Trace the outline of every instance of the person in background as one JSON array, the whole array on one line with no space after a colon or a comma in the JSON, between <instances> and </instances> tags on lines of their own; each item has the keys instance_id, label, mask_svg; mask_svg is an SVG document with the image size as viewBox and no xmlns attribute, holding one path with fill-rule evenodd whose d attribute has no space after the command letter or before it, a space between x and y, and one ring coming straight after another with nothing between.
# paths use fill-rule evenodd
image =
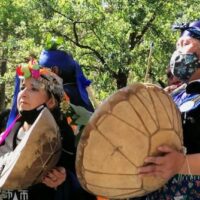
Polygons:
<instances>
[{"instance_id":1,"label":"person in background","mask_svg":"<svg viewBox=\"0 0 200 200\"><path fill-rule=\"evenodd\" d=\"M152 156L146 158L145 161L146 166L141 167L139 170L141 176L147 176L149 175L161 177L169 181L164 187L142 198L148 200L148 199L153 200L157 199L162 200L167 200L193 199L197 200L200 199L200 125L200 53L200 21L196 21L189 23L175 26L174 28L181 30L181 36L178 40L176 46L176 50L171 57L170 66L173 75L183 82L186 86L185 88L181 87L177 89L175 93L172 93L172 97L180 110L182 116L182 120L184 144L183 152L178 151L166 145L158 147L158 151L160 151L163 156L154 157Z\"/></svg>"},{"instance_id":2,"label":"person in background","mask_svg":"<svg viewBox=\"0 0 200 200\"><path fill-rule=\"evenodd\" d=\"M65 51L54 48L49 48L51 49L46 49L41 52L39 59L39 63L42 67L50 69L60 77L63 79L63 86L66 93L69 98L70 103L74 105L76 109L76 106L81 108L84 109L84 112L87 116L81 116L84 118L88 118L88 114L86 113L91 113L90 116L94 111L94 107L90 99L91 90L89 89L90 87L91 81L86 78L80 66L73 58L70 54ZM77 146L79 139L81 135L81 132L84 127L85 124L78 124L79 131L75 130L76 134L76 146ZM95 199L97 198L93 195L90 195L85 192L85 194L82 190L82 196L88 196L86 200ZM79 116L78 109L74 112Z\"/></svg>"},{"instance_id":3,"label":"person in background","mask_svg":"<svg viewBox=\"0 0 200 200\"><path fill-rule=\"evenodd\" d=\"M176 77L172 74L170 67L168 67L166 71L167 81L168 86L175 85L178 87L181 85L181 81Z\"/></svg>"},{"instance_id":4,"label":"person in background","mask_svg":"<svg viewBox=\"0 0 200 200\"><path fill-rule=\"evenodd\" d=\"M164 88L165 91L170 94L170 93L176 89L181 85L182 85L182 83L178 78L173 75L171 71L170 66L168 66L166 70L167 82L167 87Z\"/></svg>"},{"instance_id":5,"label":"person in background","mask_svg":"<svg viewBox=\"0 0 200 200\"><path fill-rule=\"evenodd\" d=\"M73 58L70 54L62 50L54 49L55 48L42 51L40 56L39 59L39 63L42 67L49 68L55 73L63 79L63 83L64 89L67 94L69 97L71 103L75 105L83 107L89 111L92 112L94 111L94 108L89 98L89 96L87 90L91 83L91 81L87 79L83 73L81 68L80 66Z\"/></svg>"}]
</instances>

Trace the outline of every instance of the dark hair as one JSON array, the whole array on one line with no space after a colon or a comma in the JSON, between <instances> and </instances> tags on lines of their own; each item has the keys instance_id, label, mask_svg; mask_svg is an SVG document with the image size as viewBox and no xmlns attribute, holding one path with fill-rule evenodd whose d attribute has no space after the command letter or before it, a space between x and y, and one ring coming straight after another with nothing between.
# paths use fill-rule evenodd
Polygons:
<instances>
[{"instance_id":1,"label":"dark hair","mask_svg":"<svg viewBox=\"0 0 200 200\"><path fill-rule=\"evenodd\" d=\"M7 121L10 113L10 109L7 109L3 110L0 114L0 132L3 132L5 130Z\"/></svg>"},{"instance_id":2,"label":"dark hair","mask_svg":"<svg viewBox=\"0 0 200 200\"><path fill-rule=\"evenodd\" d=\"M171 79L173 76L172 72L170 71L169 70L166 74L168 79Z\"/></svg>"}]
</instances>

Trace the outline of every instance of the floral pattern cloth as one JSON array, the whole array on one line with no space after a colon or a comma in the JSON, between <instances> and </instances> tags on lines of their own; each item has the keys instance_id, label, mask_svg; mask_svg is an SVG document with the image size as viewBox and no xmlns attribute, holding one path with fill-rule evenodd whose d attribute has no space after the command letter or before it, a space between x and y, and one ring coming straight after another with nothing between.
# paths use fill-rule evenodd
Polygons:
<instances>
[{"instance_id":1,"label":"floral pattern cloth","mask_svg":"<svg viewBox=\"0 0 200 200\"><path fill-rule=\"evenodd\" d=\"M200 200L200 176L196 175L176 175L164 186L160 189L144 197L137 199L144 200Z\"/></svg>"}]
</instances>

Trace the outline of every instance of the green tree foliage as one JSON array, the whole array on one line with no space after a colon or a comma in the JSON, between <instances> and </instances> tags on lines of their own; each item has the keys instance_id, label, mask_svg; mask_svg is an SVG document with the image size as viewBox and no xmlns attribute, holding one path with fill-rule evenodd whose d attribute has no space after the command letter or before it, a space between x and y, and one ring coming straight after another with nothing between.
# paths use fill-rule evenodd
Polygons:
<instances>
[{"instance_id":1,"label":"green tree foliage","mask_svg":"<svg viewBox=\"0 0 200 200\"><path fill-rule=\"evenodd\" d=\"M186 1L178 0L164 0L84 0L20 0L6 1L2 1L0 18L4 25L0 26L2 30L0 40L3 41L3 32L7 38L1 45L2 49L7 48L8 64L7 73L13 72L16 63L20 62L32 52L38 56L43 47L45 39L50 35L62 38L64 42L61 48L71 52L75 59L78 60L86 74L93 82L97 97L101 100L120 88L125 86L130 83L137 81L143 81L148 67L149 67L149 80L157 84L159 80L165 81L164 73L169 61L171 54L175 48L175 42L179 34L171 31L172 24L176 22L185 22L199 18L198 14L200 6L197 0Z\"/></svg>"},{"instance_id":2,"label":"green tree foliage","mask_svg":"<svg viewBox=\"0 0 200 200\"><path fill-rule=\"evenodd\" d=\"M65 39L65 47L75 56L88 72L99 88L109 92L125 86L128 82L139 81L143 82L147 66L150 49L150 44L153 43L154 45L151 61L151 71L153 81L157 81L157 79L162 79L164 71L169 61L169 57L174 49L175 37L178 35L171 32L171 25L178 19L181 21L183 17L187 19L183 8L188 8L188 4L180 1L135 0L99 1L95 0L85 1L72 1L43 1L43 3L35 1L34 4L43 15L45 19L45 24L43 24L44 32L50 32L52 35L61 36Z\"/></svg>"},{"instance_id":3,"label":"green tree foliage","mask_svg":"<svg viewBox=\"0 0 200 200\"><path fill-rule=\"evenodd\" d=\"M1 72L0 85L0 111L4 109L6 106L10 106L11 101L13 93L14 82L15 70L16 65L24 61L25 57L26 59L33 50L39 53L41 49L38 48L38 44L40 45L40 41L38 42L38 38L41 39L41 35L38 37L40 31L38 27L35 27L35 23L36 19L32 20L35 18L34 12L30 12L32 9L27 3L26 1L21 1L5 0L7 1L0 0L0 22L1 20L0 27L1 30L0 35L0 57L1 61L0 68Z\"/></svg>"},{"instance_id":4,"label":"green tree foliage","mask_svg":"<svg viewBox=\"0 0 200 200\"><path fill-rule=\"evenodd\" d=\"M13 49L12 40L14 35L13 31L14 27L18 26L20 23L22 19L21 19L19 11L15 6L12 1L8 0L9 1L1 1L0 4L0 22L1 20L0 27L1 31L0 32L0 57L1 61L0 68L0 74L2 77L6 73L9 56L9 50ZM5 106L5 102L6 98L5 93L5 83L3 78L1 78L0 87L0 110L2 110Z\"/></svg>"}]
</instances>

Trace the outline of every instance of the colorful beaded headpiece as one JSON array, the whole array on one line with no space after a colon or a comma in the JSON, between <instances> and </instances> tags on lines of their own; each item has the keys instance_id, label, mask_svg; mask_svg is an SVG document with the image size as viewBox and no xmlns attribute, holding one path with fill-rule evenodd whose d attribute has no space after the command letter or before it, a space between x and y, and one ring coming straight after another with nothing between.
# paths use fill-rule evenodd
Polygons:
<instances>
[{"instance_id":1,"label":"colorful beaded headpiece","mask_svg":"<svg viewBox=\"0 0 200 200\"><path fill-rule=\"evenodd\" d=\"M44 68L40 68L40 67L35 60L31 60L28 64L23 64L19 65L16 69L17 74L20 79L26 79L32 77L38 85L48 91L53 95L60 101L63 99L64 93L62 81L62 79L48 69Z\"/></svg>"}]
</instances>

